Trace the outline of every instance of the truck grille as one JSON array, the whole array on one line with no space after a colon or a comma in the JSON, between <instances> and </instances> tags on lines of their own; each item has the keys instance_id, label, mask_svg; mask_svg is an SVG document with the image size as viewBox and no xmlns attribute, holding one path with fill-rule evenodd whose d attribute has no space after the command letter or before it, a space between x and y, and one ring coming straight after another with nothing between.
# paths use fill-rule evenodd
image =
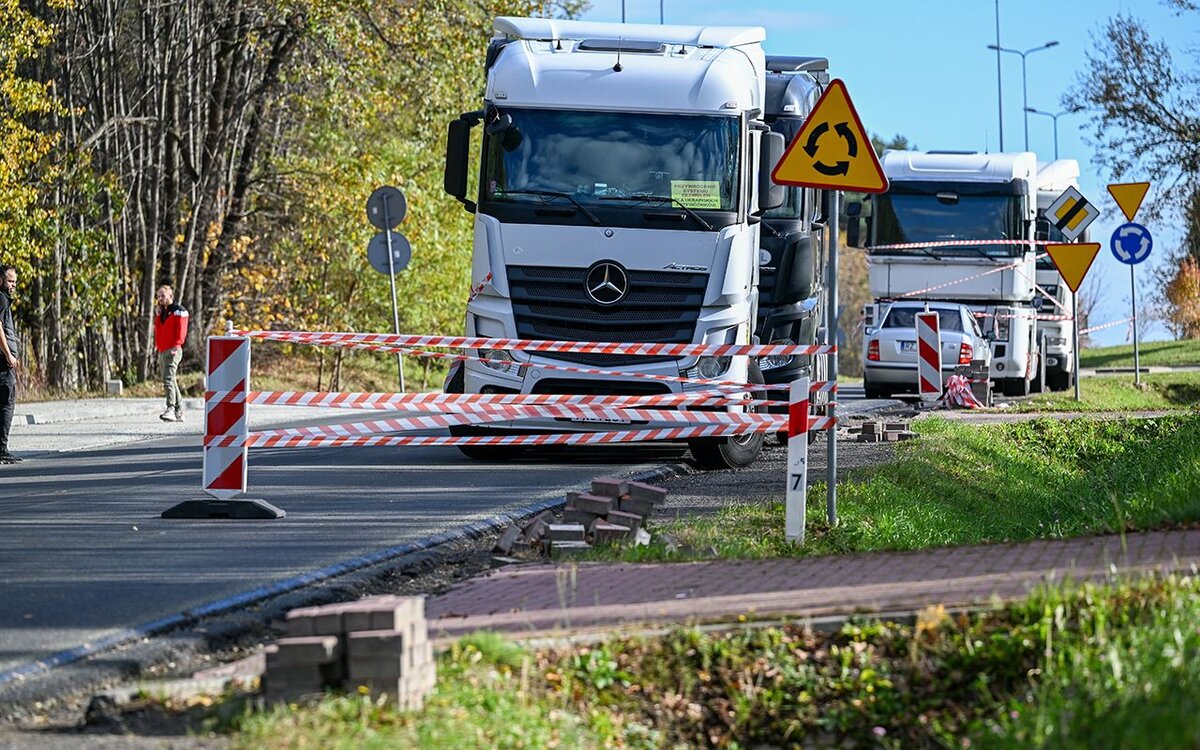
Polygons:
<instances>
[{"instance_id":1,"label":"truck grille","mask_svg":"<svg viewBox=\"0 0 1200 750\"><path fill-rule=\"evenodd\" d=\"M586 296L585 281L587 269L510 266L507 271L518 338L535 340L641 343L692 343L707 282L707 274L697 273L628 270L629 292L621 302L607 307L596 305ZM584 364L604 366L631 365L670 361L675 357L656 357L553 353L552 358Z\"/></svg>"}]
</instances>

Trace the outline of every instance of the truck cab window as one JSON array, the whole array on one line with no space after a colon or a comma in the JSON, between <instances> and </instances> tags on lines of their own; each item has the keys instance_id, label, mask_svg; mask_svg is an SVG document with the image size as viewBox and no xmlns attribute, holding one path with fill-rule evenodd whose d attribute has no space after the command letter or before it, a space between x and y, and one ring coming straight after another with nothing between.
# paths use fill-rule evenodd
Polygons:
<instances>
[{"instance_id":1,"label":"truck cab window","mask_svg":"<svg viewBox=\"0 0 1200 750\"><path fill-rule=\"evenodd\" d=\"M535 202L542 199L529 193L537 191L570 194L577 202L589 206L617 198L664 198L678 201L689 209L731 212L738 210L739 178L740 120L734 117L504 108L503 113L521 133L518 142L501 134L487 137L482 201Z\"/></svg>"}]
</instances>

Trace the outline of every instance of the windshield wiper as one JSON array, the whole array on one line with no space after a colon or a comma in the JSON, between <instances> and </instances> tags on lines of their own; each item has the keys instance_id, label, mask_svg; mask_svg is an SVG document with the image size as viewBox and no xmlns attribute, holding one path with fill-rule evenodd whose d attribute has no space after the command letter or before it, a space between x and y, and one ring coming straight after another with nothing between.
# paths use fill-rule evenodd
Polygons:
<instances>
[{"instance_id":1,"label":"windshield wiper","mask_svg":"<svg viewBox=\"0 0 1200 750\"><path fill-rule=\"evenodd\" d=\"M923 247L918 247L917 250L924 254L937 260L941 261L945 259L943 256L938 255L927 248Z\"/></svg>"},{"instance_id":2,"label":"windshield wiper","mask_svg":"<svg viewBox=\"0 0 1200 750\"><path fill-rule=\"evenodd\" d=\"M679 200L672 197L664 196L642 196L603 196L598 198L598 200L605 201L619 201L634 202L657 203L670 203L676 205L680 208L691 218L700 224L707 231L711 231L714 229L712 225Z\"/></svg>"},{"instance_id":3,"label":"windshield wiper","mask_svg":"<svg viewBox=\"0 0 1200 750\"><path fill-rule=\"evenodd\" d=\"M599 219L572 196L568 193L563 192L539 190L503 190L498 191L501 196L508 195L531 195L546 198L560 198L565 199L571 203L592 222L598 226L602 223Z\"/></svg>"}]
</instances>

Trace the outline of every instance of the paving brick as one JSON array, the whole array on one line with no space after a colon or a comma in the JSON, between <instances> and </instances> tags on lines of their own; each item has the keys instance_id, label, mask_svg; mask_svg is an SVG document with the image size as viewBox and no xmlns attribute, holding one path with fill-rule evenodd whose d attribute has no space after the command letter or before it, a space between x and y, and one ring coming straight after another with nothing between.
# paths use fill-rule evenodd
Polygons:
<instances>
[{"instance_id":1,"label":"paving brick","mask_svg":"<svg viewBox=\"0 0 1200 750\"><path fill-rule=\"evenodd\" d=\"M404 646L404 634L391 629L350 633L347 638L346 651L349 660L396 656L402 655Z\"/></svg>"},{"instance_id":2,"label":"paving brick","mask_svg":"<svg viewBox=\"0 0 1200 750\"><path fill-rule=\"evenodd\" d=\"M561 522L565 524L573 524L577 523L582 525L587 526L598 517L595 514L567 507L562 514Z\"/></svg>"},{"instance_id":3,"label":"paving brick","mask_svg":"<svg viewBox=\"0 0 1200 750\"><path fill-rule=\"evenodd\" d=\"M863 435L867 436L874 435L880 432L879 427L879 423L872 421L865 421L862 425L861 431Z\"/></svg>"},{"instance_id":4,"label":"paving brick","mask_svg":"<svg viewBox=\"0 0 1200 750\"><path fill-rule=\"evenodd\" d=\"M601 544L610 543L627 539L632 535L632 529L625 526L610 523L606 521L598 519L589 529L594 544Z\"/></svg>"},{"instance_id":5,"label":"paving brick","mask_svg":"<svg viewBox=\"0 0 1200 750\"><path fill-rule=\"evenodd\" d=\"M553 517L549 511L545 511L532 519L525 526L523 532L522 539L529 543L535 542L543 537L545 532L546 527Z\"/></svg>"},{"instance_id":6,"label":"paving brick","mask_svg":"<svg viewBox=\"0 0 1200 750\"><path fill-rule=\"evenodd\" d=\"M418 620L423 621L425 616L424 603L424 596L411 596L407 597L395 597L372 610L371 619L371 630L402 630L405 625Z\"/></svg>"},{"instance_id":7,"label":"paving brick","mask_svg":"<svg viewBox=\"0 0 1200 750\"><path fill-rule=\"evenodd\" d=\"M556 558L567 557L585 552L591 549L591 545L584 541L575 541L552 541L550 544L550 556Z\"/></svg>"},{"instance_id":8,"label":"paving brick","mask_svg":"<svg viewBox=\"0 0 1200 750\"><path fill-rule=\"evenodd\" d=\"M263 694L266 700L271 703L296 702L305 697L323 693L326 685L325 676L319 665L291 665L268 670L264 675L262 681Z\"/></svg>"},{"instance_id":9,"label":"paving brick","mask_svg":"<svg viewBox=\"0 0 1200 750\"><path fill-rule=\"evenodd\" d=\"M362 658L353 658L347 661L347 680L399 679L406 671L405 659L398 655L386 657Z\"/></svg>"},{"instance_id":10,"label":"paving brick","mask_svg":"<svg viewBox=\"0 0 1200 750\"><path fill-rule=\"evenodd\" d=\"M909 422L888 422L884 424L884 432L897 431L907 431L909 428Z\"/></svg>"},{"instance_id":11,"label":"paving brick","mask_svg":"<svg viewBox=\"0 0 1200 750\"><path fill-rule=\"evenodd\" d=\"M286 634L290 637L302 637L315 635L313 619L317 612L317 607L305 607L291 610L286 614L285 619Z\"/></svg>"},{"instance_id":12,"label":"paving brick","mask_svg":"<svg viewBox=\"0 0 1200 750\"><path fill-rule=\"evenodd\" d=\"M653 514L657 506L653 503L643 499L630 496L621 498L618 504L618 509L623 512L632 513L646 518Z\"/></svg>"},{"instance_id":13,"label":"paving brick","mask_svg":"<svg viewBox=\"0 0 1200 750\"><path fill-rule=\"evenodd\" d=\"M583 541L585 536L585 527L581 524L549 524L547 527L547 537L551 542L568 541Z\"/></svg>"},{"instance_id":14,"label":"paving brick","mask_svg":"<svg viewBox=\"0 0 1200 750\"><path fill-rule=\"evenodd\" d=\"M627 486L630 497L650 502L656 505L661 504L666 501L668 494L668 490L664 488L637 481L628 481Z\"/></svg>"},{"instance_id":15,"label":"paving brick","mask_svg":"<svg viewBox=\"0 0 1200 750\"><path fill-rule=\"evenodd\" d=\"M277 641L275 651L267 656L267 666L268 670L276 666L327 664L340 658L342 647L338 636L304 636L282 638Z\"/></svg>"},{"instance_id":16,"label":"paving brick","mask_svg":"<svg viewBox=\"0 0 1200 750\"><path fill-rule=\"evenodd\" d=\"M584 493L577 495L568 501L567 509L573 509L583 511L591 514L594 516L602 516L607 514L613 507L615 501L613 497L600 496Z\"/></svg>"},{"instance_id":17,"label":"paving brick","mask_svg":"<svg viewBox=\"0 0 1200 750\"><path fill-rule=\"evenodd\" d=\"M514 546L520 538L522 533L522 527L515 523L509 525L497 540L493 548L494 552L505 555L509 554Z\"/></svg>"},{"instance_id":18,"label":"paving brick","mask_svg":"<svg viewBox=\"0 0 1200 750\"><path fill-rule=\"evenodd\" d=\"M592 480L591 485L591 494L606 497L616 498L627 493L627 483L623 480L611 477L601 477Z\"/></svg>"},{"instance_id":19,"label":"paving brick","mask_svg":"<svg viewBox=\"0 0 1200 750\"><path fill-rule=\"evenodd\" d=\"M617 510L609 513L606 518L607 522L617 525L624 526L635 531L640 528L643 519L640 515L623 511Z\"/></svg>"},{"instance_id":20,"label":"paving brick","mask_svg":"<svg viewBox=\"0 0 1200 750\"><path fill-rule=\"evenodd\" d=\"M320 606L316 609L312 618L314 635L341 635L344 631L342 615L344 610L342 604Z\"/></svg>"}]
</instances>

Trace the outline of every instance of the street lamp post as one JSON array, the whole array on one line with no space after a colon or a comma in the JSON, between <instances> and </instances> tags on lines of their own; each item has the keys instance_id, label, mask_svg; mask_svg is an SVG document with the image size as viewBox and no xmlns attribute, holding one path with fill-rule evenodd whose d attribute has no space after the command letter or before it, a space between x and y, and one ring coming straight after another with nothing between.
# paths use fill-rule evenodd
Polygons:
<instances>
[{"instance_id":1,"label":"street lamp post","mask_svg":"<svg viewBox=\"0 0 1200 750\"><path fill-rule=\"evenodd\" d=\"M1071 110L1065 110L1055 113L1048 112L1029 107L1025 107L1025 112L1045 116L1052 118L1053 122L1054 152L1056 161L1058 157L1058 141L1057 120L1060 116L1071 113Z\"/></svg>"},{"instance_id":2,"label":"street lamp post","mask_svg":"<svg viewBox=\"0 0 1200 750\"><path fill-rule=\"evenodd\" d=\"M1020 55L1022 63L1023 106L1025 110L1024 117L1024 127L1025 149L1027 152L1029 148L1028 121L1027 84L1026 65L1026 56L1034 52L1044 50L1058 45L1059 41L1050 41L1042 45L1022 51L999 46L999 44L993 45L986 45L988 49L996 50L998 54L1004 52Z\"/></svg>"}]
</instances>

